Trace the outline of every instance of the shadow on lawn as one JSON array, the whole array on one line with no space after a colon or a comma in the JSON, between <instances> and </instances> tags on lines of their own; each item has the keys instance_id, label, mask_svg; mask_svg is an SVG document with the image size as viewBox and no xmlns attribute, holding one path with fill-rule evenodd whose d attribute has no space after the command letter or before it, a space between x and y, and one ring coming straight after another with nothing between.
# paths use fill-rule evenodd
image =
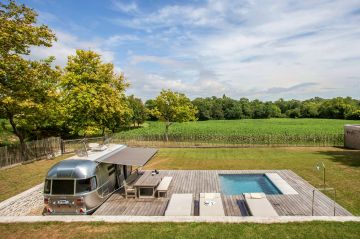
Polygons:
<instances>
[{"instance_id":1,"label":"shadow on lawn","mask_svg":"<svg viewBox=\"0 0 360 239\"><path fill-rule=\"evenodd\" d=\"M337 151L319 151L318 153L323 155L330 156L330 160L341 163L341 164L353 167L360 167L360 150L349 150L347 151L339 150Z\"/></svg>"}]
</instances>

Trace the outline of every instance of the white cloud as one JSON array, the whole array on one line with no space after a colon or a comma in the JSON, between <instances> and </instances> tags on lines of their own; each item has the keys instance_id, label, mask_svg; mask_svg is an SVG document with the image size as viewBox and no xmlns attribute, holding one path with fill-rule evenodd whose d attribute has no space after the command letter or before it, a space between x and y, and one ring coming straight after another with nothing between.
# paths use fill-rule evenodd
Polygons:
<instances>
[{"instance_id":1,"label":"white cloud","mask_svg":"<svg viewBox=\"0 0 360 239\"><path fill-rule=\"evenodd\" d=\"M80 39L76 36L62 31L55 31L56 36L58 40L54 42L52 47L31 47L31 53L30 58L35 59L42 59L51 56L56 56L55 64L61 66L65 66L67 62L67 56L75 54L77 49L92 50L101 55L103 61L107 62L111 62L115 60L115 53L111 50L109 50L106 46L111 43L114 44L114 40L119 36L111 37L108 39L100 39L84 40Z\"/></svg>"},{"instance_id":2,"label":"white cloud","mask_svg":"<svg viewBox=\"0 0 360 239\"><path fill-rule=\"evenodd\" d=\"M115 46L131 41L137 41L140 39L137 36L128 34L124 34L126 35L114 35L105 40L104 43L106 45L114 47Z\"/></svg>"},{"instance_id":3,"label":"white cloud","mask_svg":"<svg viewBox=\"0 0 360 239\"><path fill-rule=\"evenodd\" d=\"M117 70L123 70L132 85L128 91L144 98L154 97L163 88L171 88L185 93L192 97L218 95L225 94L235 98L245 96L251 98L274 99L281 97L305 98L303 97L347 95L359 98L360 86L360 45L359 41L360 35L360 14L354 10L360 9L360 2L356 0L337 1L333 0L284 1L254 0L233 1L229 0L209 0L204 3L198 2L190 4L168 4L151 12L140 10L136 2L113 1L114 9L123 13L122 17L111 20L116 28L113 35L106 38L80 39L74 35L57 31L59 40L51 49L35 48L32 53L39 58L48 55L55 55L59 64L64 65L69 54L74 54L76 48L92 49L103 55L104 59L117 62L121 59L126 64L117 66ZM120 27L122 32L129 31L123 35L115 31ZM129 52L124 60L124 56L123 52ZM135 46L124 45L130 42Z\"/></svg>"},{"instance_id":4,"label":"white cloud","mask_svg":"<svg viewBox=\"0 0 360 239\"><path fill-rule=\"evenodd\" d=\"M123 12L128 13L138 12L139 10L137 4L135 2L125 3L124 2L126 1L117 0L113 0L112 2L115 9L116 10Z\"/></svg>"}]
</instances>

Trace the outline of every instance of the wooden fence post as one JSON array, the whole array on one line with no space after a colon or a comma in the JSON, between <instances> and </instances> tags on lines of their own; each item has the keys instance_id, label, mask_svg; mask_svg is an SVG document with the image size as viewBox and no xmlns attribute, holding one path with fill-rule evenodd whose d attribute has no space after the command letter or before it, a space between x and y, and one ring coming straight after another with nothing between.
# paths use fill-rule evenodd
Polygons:
<instances>
[{"instance_id":1,"label":"wooden fence post","mask_svg":"<svg viewBox=\"0 0 360 239\"><path fill-rule=\"evenodd\" d=\"M60 143L61 153L62 155L65 154L65 144L63 140L61 139L60 138Z\"/></svg>"}]
</instances>

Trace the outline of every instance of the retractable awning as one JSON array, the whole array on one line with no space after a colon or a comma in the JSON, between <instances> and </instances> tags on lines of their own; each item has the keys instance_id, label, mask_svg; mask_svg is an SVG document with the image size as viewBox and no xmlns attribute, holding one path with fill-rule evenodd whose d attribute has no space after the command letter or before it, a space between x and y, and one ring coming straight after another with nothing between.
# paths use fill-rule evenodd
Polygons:
<instances>
[{"instance_id":1,"label":"retractable awning","mask_svg":"<svg viewBox=\"0 0 360 239\"><path fill-rule=\"evenodd\" d=\"M144 165L157 153L158 149L152 148L133 148L127 147L106 158L102 160L101 161L101 162L108 163L124 165L137 166L142 166Z\"/></svg>"}]
</instances>

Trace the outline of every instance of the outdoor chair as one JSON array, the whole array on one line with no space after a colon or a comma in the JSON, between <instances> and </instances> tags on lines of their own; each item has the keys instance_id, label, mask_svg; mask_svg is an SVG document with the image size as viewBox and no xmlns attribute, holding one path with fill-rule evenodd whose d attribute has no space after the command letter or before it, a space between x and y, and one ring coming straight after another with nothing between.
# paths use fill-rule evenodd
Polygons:
<instances>
[{"instance_id":1,"label":"outdoor chair","mask_svg":"<svg viewBox=\"0 0 360 239\"><path fill-rule=\"evenodd\" d=\"M123 183L125 194L125 198L136 198L136 189L133 187L128 185L125 179L123 182Z\"/></svg>"}]
</instances>

